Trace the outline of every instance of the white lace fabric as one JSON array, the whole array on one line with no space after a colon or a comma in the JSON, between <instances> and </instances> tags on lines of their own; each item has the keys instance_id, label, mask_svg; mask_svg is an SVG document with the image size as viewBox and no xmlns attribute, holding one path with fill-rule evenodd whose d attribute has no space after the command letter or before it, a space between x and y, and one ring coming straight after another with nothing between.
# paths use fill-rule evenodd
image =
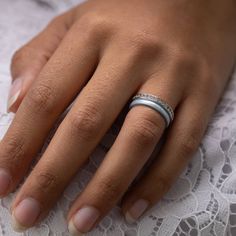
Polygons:
<instances>
[{"instance_id":1,"label":"white lace fabric","mask_svg":"<svg viewBox=\"0 0 236 236\"><path fill-rule=\"evenodd\" d=\"M157 235L164 236L194 236L199 235L210 236L236 235L236 109L236 73L231 79L221 101L218 105L209 125L206 133L200 145L191 162L170 190L157 205L135 224L130 225L125 222L118 206L113 209L104 219L97 228L87 235L94 236L153 236ZM6 113L7 98L10 81L9 63L13 52L44 27L51 18L61 11L80 1L46 0L0 0L0 126L0 139L4 135L12 120L13 116ZM89 163L81 170L68 187L61 198L50 212L48 217L37 226L21 234L14 232L11 227L11 220L9 208L15 193L1 200L0 205L0 235L12 236L16 235L45 236L64 236L69 235L65 217L72 202L86 185L99 165L117 135L119 128L119 124L114 124L89 159Z\"/></svg>"}]
</instances>

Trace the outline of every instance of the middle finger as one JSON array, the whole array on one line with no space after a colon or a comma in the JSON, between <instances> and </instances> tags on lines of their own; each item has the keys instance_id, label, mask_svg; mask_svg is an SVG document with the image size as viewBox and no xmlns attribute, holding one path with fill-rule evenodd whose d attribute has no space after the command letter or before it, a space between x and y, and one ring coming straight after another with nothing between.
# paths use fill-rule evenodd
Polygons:
<instances>
[{"instance_id":1,"label":"middle finger","mask_svg":"<svg viewBox=\"0 0 236 236\"><path fill-rule=\"evenodd\" d=\"M131 95L139 86L140 81L129 74L132 70L126 68L129 63L129 57L123 58L122 62L112 61L113 55L119 53L112 50L112 53L107 52L101 60L95 73L79 95L74 105L60 126L45 153L28 178L22 187L13 204L13 216L16 221L18 229L24 227L30 227L45 216L50 208L56 201L68 183L98 143L120 112ZM120 91L123 91L121 96Z\"/></svg>"},{"instance_id":2,"label":"middle finger","mask_svg":"<svg viewBox=\"0 0 236 236\"><path fill-rule=\"evenodd\" d=\"M72 28L65 37L59 47L42 70L24 99L12 123L3 139L0 143L0 195L3 196L13 190L26 173L33 158L37 155L54 123L59 116L73 100L94 71L98 60L98 50L95 46L88 49L86 47L87 44L92 44L91 39L83 33L78 37L73 35L79 33ZM67 48L69 44L71 48Z\"/></svg>"}]
</instances>

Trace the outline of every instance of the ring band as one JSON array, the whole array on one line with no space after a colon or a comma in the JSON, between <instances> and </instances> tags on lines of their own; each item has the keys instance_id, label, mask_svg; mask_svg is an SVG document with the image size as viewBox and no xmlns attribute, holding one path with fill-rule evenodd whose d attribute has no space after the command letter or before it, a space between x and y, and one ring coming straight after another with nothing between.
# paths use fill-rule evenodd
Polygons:
<instances>
[{"instance_id":1,"label":"ring band","mask_svg":"<svg viewBox=\"0 0 236 236\"><path fill-rule=\"evenodd\" d=\"M133 98L133 100L137 98L143 98L148 100L153 101L161 105L166 109L167 109L170 116L170 119L173 120L174 118L174 112L171 106L169 105L163 100L159 97L151 94L143 93L140 93L136 94Z\"/></svg>"},{"instance_id":2,"label":"ring band","mask_svg":"<svg viewBox=\"0 0 236 236\"><path fill-rule=\"evenodd\" d=\"M174 112L172 108L164 101L160 98L154 95L150 94L143 93L139 93L133 97L129 107L130 110L133 106L142 105L147 106L153 109L159 113L164 119L166 124L166 126L167 128L172 121L173 121L174 117Z\"/></svg>"}]
</instances>

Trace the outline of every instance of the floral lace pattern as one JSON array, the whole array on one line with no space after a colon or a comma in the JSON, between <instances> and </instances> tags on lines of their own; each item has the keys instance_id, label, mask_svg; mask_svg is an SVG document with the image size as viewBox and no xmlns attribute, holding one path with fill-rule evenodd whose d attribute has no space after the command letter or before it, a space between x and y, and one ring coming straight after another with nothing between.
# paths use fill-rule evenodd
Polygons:
<instances>
[{"instance_id":1,"label":"floral lace pattern","mask_svg":"<svg viewBox=\"0 0 236 236\"><path fill-rule=\"evenodd\" d=\"M164 236L195 236L199 235L208 236L236 235L236 108L236 73L233 74L223 97L217 107L200 146L188 166L171 189L156 206L137 222L131 225L127 224L120 213L119 206L115 207L92 232L86 235L95 236L153 236L157 235ZM4 135L14 115L6 114L6 107L7 95L10 83L9 64L13 52L45 26L45 25L54 15L81 1L57 0L0 0L0 47L1 51L0 64L0 139ZM16 233L11 229L9 208L15 192L0 201L0 235L12 236L16 235L35 236L41 235L46 236L69 236L65 216L71 203L86 185L101 162L107 151L114 141L120 127L119 118L107 133L92 155L84 169L79 172L45 220L37 226L21 234Z\"/></svg>"}]
</instances>

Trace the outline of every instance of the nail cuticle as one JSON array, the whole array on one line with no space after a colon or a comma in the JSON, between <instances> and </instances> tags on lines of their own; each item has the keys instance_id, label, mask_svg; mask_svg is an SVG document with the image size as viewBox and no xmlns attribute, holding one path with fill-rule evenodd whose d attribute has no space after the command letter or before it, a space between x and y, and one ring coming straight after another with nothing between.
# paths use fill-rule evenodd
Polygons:
<instances>
[{"instance_id":1,"label":"nail cuticle","mask_svg":"<svg viewBox=\"0 0 236 236\"><path fill-rule=\"evenodd\" d=\"M24 226L17 221L14 215L14 211L12 214L12 226L14 230L15 231L21 233L19 232L23 232L28 228Z\"/></svg>"},{"instance_id":2,"label":"nail cuticle","mask_svg":"<svg viewBox=\"0 0 236 236\"><path fill-rule=\"evenodd\" d=\"M19 202L17 206L13 209L12 214L13 221L12 222L13 228L17 231L25 230L26 229L33 226L36 222L39 216L41 211L39 202L33 198L29 197L28 197Z\"/></svg>"},{"instance_id":3,"label":"nail cuticle","mask_svg":"<svg viewBox=\"0 0 236 236\"><path fill-rule=\"evenodd\" d=\"M68 226L69 232L73 235L79 236L83 235L91 230L94 226L100 215L100 212L95 207L89 206L84 206L84 207L78 210L71 219Z\"/></svg>"},{"instance_id":4,"label":"nail cuticle","mask_svg":"<svg viewBox=\"0 0 236 236\"><path fill-rule=\"evenodd\" d=\"M125 218L127 222L131 224L133 223L145 213L149 205L149 202L147 200L143 199L140 199L133 203L133 204L128 210L125 215Z\"/></svg>"}]
</instances>

